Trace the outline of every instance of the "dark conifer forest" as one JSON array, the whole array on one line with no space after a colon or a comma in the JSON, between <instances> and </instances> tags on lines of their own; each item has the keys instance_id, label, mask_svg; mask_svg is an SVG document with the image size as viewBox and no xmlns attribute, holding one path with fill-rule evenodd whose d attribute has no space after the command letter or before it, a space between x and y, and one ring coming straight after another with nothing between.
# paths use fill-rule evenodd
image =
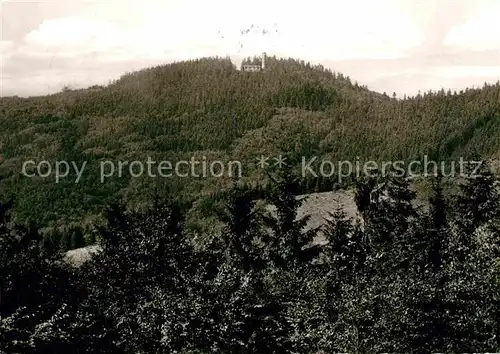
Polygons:
<instances>
[{"instance_id":1,"label":"dark conifer forest","mask_svg":"<svg viewBox=\"0 0 500 354\"><path fill-rule=\"evenodd\" d=\"M208 58L160 66L125 75L108 85L30 98L8 97L0 98L0 353L171 353L194 354L223 353L358 353L381 352L416 353L500 352L500 189L496 161L500 156L500 83L458 92L429 92L402 98L376 93L337 72L297 60L270 57L263 72L239 72L229 59ZM338 161L420 161L425 158L449 163L460 158L483 161L480 170L453 178L437 174L418 181L390 172L346 179L302 177L299 166L303 155ZM111 175L102 181L98 172L103 160L189 160L193 155L223 161L242 161L245 167L240 177L183 177L155 178ZM297 213L308 194L335 189L354 190L355 216L333 206L321 226L308 228L309 216ZM75 172L56 182L53 175L28 177L21 173L24 161L70 161L87 167L77 183ZM254 163L260 155L287 157L286 167L261 169ZM68 260L66 251L96 245L89 258L77 264Z\"/></svg>"}]
</instances>

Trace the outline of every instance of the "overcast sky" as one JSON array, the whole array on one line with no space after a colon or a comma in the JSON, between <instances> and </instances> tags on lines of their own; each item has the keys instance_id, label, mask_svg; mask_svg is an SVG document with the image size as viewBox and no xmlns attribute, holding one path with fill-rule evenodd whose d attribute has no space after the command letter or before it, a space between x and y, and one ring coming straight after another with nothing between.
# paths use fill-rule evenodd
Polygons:
<instances>
[{"instance_id":1,"label":"overcast sky","mask_svg":"<svg viewBox=\"0 0 500 354\"><path fill-rule=\"evenodd\" d=\"M459 90L468 86L481 86L485 81L493 83L500 79L500 0L317 0L297 1L257 0L251 1L229 0L145 0L139 1L119 0L81 1L70 0L50 1L1 0L2 34L1 38L3 95L36 95L58 92L65 84L75 88L107 83L125 72L172 61L207 56L230 56L238 66L242 57L257 55L264 51L271 55L304 59L341 72L377 91L396 92L400 96L443 87ZM243 35L241 29L252 29Z\"/></svg>"}]
</instances>

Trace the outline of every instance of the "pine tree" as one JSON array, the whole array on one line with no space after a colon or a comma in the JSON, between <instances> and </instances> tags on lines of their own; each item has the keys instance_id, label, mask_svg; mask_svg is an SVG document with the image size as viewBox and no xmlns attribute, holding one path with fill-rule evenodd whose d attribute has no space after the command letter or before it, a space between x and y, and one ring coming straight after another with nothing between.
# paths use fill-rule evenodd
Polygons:
<instances>
[{"instance_id":1,"label":"pine tree","mask_svg":"<svg viewBox=\"0 0 500 354\"><path fill-rule=\"evenodd\" d=\"M438 176L433 182L432 190L433 194L429 200L430 207L429 210L429 228L425 231L426 237L423 238L425 252L427 255L427 264L430 264L436 272L440 269L447 240L445 238L449 231L448 227L447 212L448 206L443 194L442 177Z\"/></svg>"},{"instance_id":2,"label":"pine tree","mask_svg":"<svg viewBox=\"0 0 500 354\"><path fill-rule=\"evenodd\" d=\"M323 226L324 236L327 240L327 244L324 248L325 255L328 259L328 262L332 264L336 272L340 275L351 275L361 270L362 265L366 258L367 247L361 230L358 223L347 217L345 212L338 210L330 214L330 218L326 220L326 224Z\"/></svg>"},{"instance_id":3,"label":"pine tree","mask_svg":"<svg viewBox=\"0 0 500 354\"><path fill-rule=\"evenodd\" d=\"M82 319L74 329L86 334L79 343L95 349L103 345L112 345L115 351L129 351L140 352L149 347L158 350L174 351L187 345L182 334L184 330L180 324L186 321L188 326L193 323L191 308L197 308L199 303L190 301L198 298L192 286L197 280L196 273L200 265L195 259L193 248L185 234L183 215L179 206L173 203L158 203L147 214L130 212L122 205L113 205L108 212L108 226L101 231L103 237L102 250L82 267L85 282L92 284L89 296L82 304ZM106 323L106 327L95 327L97 323ZM191 327L188 332L193 335Z\"/></svg>"},{"instance_id":4,"label":"pine tree","mask_svg":"<svg viewBox=\"0 0 500 354\"><path fill-rule=\"evenodd\" d=\"M473 167L469 166L466 183L461 185L461 194L455 200L456 209L461 217L456 218L456 222L466 233L470 234L479 227L500 216L500 196L499 192L498 181L490 169L486 162L481 162L481 166L477 172L473 172Z\"/></svg>"}]
</instances>

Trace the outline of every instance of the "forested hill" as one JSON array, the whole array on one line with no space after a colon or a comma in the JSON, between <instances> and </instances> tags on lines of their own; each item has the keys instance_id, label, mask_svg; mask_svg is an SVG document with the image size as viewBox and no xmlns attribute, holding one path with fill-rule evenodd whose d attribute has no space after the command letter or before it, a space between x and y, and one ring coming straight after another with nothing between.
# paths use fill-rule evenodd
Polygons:
<instances>
[{"instance_id":1,"label":"forested hill","mask_svg":"<svg viewBox=\"0 0 500 354\"><path fill-rule=\"evenodd\" d=\"M64 90L60 93L42 97L24 98L13 97L0 99L0 172L4 179L0 187L0 200L15 195L14 217L19 221L35 221L43 226L76 223L91 225L99 218L104 206L116 197L123 197L133 206L140 208L151 201L152 191L188 198L221 190L228 183L228 178L162 178L114 176L101 183L98 172L100 160L147 161L148 157L157 161L175 161L204 156L209 159L253 161L262 154L273 156L285 152L290 158L302 156L320 156L335 160L380 160L421 159L425 154L436 160L476 156L487 158L497 157L500 151L500 84L486 85L480 89L469 89L459 92L431 92L403 99L370 91L338 73L297 60L272 58L267 59L265 72L249 73L239 71L229 59L209 58L164 65L127 74L105 87L97 86L82 90ZM28 160L69 161L79 165L87 161L85 172L77 184L73 174L55 184L54 178L27 178L21 174L22 163ZM260 179L259 171L250 168L243 173L249 181Z\"/></svg>"}]
</instances>

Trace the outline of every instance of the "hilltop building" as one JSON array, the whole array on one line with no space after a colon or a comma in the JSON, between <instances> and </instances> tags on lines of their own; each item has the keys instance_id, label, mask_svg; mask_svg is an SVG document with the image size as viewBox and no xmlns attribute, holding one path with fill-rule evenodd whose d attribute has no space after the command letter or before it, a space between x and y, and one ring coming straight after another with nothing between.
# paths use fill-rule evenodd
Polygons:
<instances>
[{"instance_id":1,"label":"hilltop building","mask_svg":"<svg viewBox=\"0 0 500 354\"><path fill-rule=\"evenodd\" d=\"M266 54L265 51L262 55L261 64L244 64L241 66L241 70L244 71L249 72L253 72L264 71L265 69L266 58Z\"/></svg>"}]
</instances>

